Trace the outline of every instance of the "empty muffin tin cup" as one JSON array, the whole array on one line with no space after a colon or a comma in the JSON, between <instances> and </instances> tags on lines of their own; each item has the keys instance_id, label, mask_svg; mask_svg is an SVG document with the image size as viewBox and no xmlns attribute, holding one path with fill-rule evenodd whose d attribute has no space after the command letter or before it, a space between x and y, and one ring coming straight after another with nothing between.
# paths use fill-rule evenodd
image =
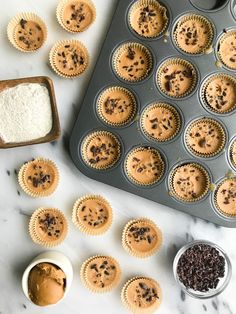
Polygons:
<instances>
[{"instance_id":1,"label":"empty muffin tin cup","mask_svg":"<svg viewBox=\"0 0 236 314\"><path fill-rule=\"evenodd\" d=\"M173 266L173 271L175 279L178 284L185 293L192 297L199 299L206 299L214 297L218 295L223 292L229 283L231 278L232 272L232 266L230 260L228 256L224 251L224 250L217 245L211 242L204 240L195 240L183 246L177 253L174 259ZM179 277L177 271L178 264L181 257L188 249L193 247L196 245L207 245L215 249L219 252L219 255L223 257L225 261L225 270L224 277L220 278L220 279L216 288L213 288L206 292L195 291L195 290L188 288L181 282Z\"/></svg>"},{"instance_id":2,"label":"empty muffin tin cup","mask_svg":"<svg viewBox=\"0 0 236 314\"><path fill-rule=\"evenodd\" d=\"M28 300L32 302L29 296L28 287L28 278L31 270L37 265L41 263L48 263L56 265L58 267L65 273L66 279L65 291L63 297L55 304L57 304L63 300L66 296L71 286L73 278L73 270L72 265L70 261L65 255L60 252L56 251L47 251L40 254L34 258L24 271L22 279L22 288L24 293Z\"/></svg>"}]
</instances>

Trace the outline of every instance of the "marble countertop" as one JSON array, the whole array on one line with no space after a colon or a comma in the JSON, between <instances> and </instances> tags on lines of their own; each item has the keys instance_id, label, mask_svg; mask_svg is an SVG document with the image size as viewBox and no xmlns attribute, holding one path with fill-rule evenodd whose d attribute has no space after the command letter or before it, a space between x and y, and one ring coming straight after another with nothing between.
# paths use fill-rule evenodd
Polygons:
<instances>
[{"instance_id":1,"label":"marble countertop","mask_svg":"<svg viewBox=\"0 0 236 314\"><path fill-rule=\"evenodd\" d=\"M236 262L236 231L232 229L227 229L192 217L144 199L110 187L87 178L78 171L73 164L68 153L67 146L69 135L79 110L80 104L112 15L117 0L100 1L94 0L97 7L97 20L86 32L75 36L67 33L57 24L55 17L55 10L58 0L43 0L39 1L29 0L8 0L1 6L0 15L0 80L39 75L46 75L52 78L55 86L56 95L62 130L62 136L58 142L0 151L0 299L0 314L37 313L60 314L116 314L127 313L120 301L120 291L122 286L128 278L137 275L150 275L160 282L164 296L163 302L158 312L164 314L198 314L205 313L236 314L235 294L236 288L236 271L234 267L231 282L227 289L219 296L213 299L202 301L196 300L183 294L176 284L172 272L172 259L178 247L193 239L206 239L216 243L226 250L234 266ZM108 199L114 209L114 222L111 229L103 236L93 237L84 236L71 223L68 238L57 249L65 253L72 261L74 268L74 278L72 287L68 295L60 305L48 308L39 308L30 303L23 294L21 287L21 277L25 268L34 256L45 250L33 243L28 235L27 228L31 213L40 206L52 206L61 208L70 220L72 204L81 195L95 192L102 195ZM44 156L52 159L58 164L61 174L61 181L58 189L51 197L43 199L33 199L24 194L17 183L16 172L23 162L37 156ZM155 221L162 230L164 235L164 242L160 251L152 257L144 260L131 257L121 248L121 233L123 227L130 218L145 216ZM6 36L6 27L10 17L21 11L33 11L42 17L48 26L49 34L46 45L39 51L33 54L23 54L14 49L9 43ZM52 72L48 65L48 53L53 43L58 39L77 38L87 45L91 58L90 69L80 78L72 80L61 79ZM90 293L82 284L79 277L79 271L82 261L91 256L99 253L110 254L119 260L123 271L123 276L119 287L108 294L96 295Z\"/></svg>"}]
</instances>

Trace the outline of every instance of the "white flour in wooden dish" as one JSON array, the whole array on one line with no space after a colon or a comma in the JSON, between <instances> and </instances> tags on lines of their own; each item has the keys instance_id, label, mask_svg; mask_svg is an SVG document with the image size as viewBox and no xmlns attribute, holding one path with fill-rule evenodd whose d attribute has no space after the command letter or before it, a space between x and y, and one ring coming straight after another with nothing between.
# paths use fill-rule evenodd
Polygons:
<instances>
[{"instance_id":1,"label":"white flour in wooden dish","mask_svg":"<svg viewBox=\"0 0 236 314\"><path fill-rule=\"evenodd\" d=\"M20 84L15 87L4 89L0 94L0 138L6 143L14 143L25 142L41 138L47 135L52 128L52 117L51 104L48 89L43 85L36 83L30 83L28 84Z\"/></svg>"}]
</instances>

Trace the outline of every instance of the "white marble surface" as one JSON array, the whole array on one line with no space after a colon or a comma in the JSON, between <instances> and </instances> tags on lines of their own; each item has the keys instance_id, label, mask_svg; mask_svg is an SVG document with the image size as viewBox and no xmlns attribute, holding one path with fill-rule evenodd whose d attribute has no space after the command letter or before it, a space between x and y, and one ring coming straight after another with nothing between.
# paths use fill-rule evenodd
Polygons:
<instances>
[{"instance_id":1,"label":"white marble surface","mask_svg":"<svg viewBox=\"0 0 236 314\"><path fill-rule=\"evenodd\" d=\"M232 280L226 291L217 298L205 301L196 300L184 295L175 283L172 272L172 260L175 249L190 240L202 238L215 242L227 251L235 267L236 260L236 231L219 227L127 193L104 185L91 180L79 173L72 163L66 148L66 144L95 61L114 8L116 0L94 0L97 6L97 20L91 28L82 34L75 36L67 34L57 23L55 17L55 10L58 0L10 0L1 2L0 17L0 79L10 79L27 76L44 75L50 76L54 81L62 129L62 138L56 143L0 151L0 314L37 313L58 314L114 314L127 313L120 301L120 288L128 278L134 275L147 275L152 276L160 282L164 295L164 300L159 312L165 314L198 314L205 313L236 314L235 292L236 288L236 271L234 266ZM33 210L41 206L54 206L63 210L70 221L72 205L76 198L85 194L94 192L104 195L111 203L114 210L114 222L111 229L103 236L93 238L85 236L75 229L71 222L68 238L58 249L63 252L72 260L74 268L74 279L72 287L66 299L58 306L47 308L39 308L29 303L21 291L21 277L24 269L33 257L45 249L32 243L27 231L29 217ZM17 183L15 171L24 161L40 155L51 158L57 162L61 172L61 181L59 187L54 195L46 199L32 199L23 193ZM122 249L120 240L122 227L130 218L146 216L154 220L160 227L164 234L164 244L159 253L149 259L141 260L131 257ZM47 64L48 53L55 40L76 37L86 44L92 57L89 71L80 78L73 80L66 80L58 78L49 68ZM10 18L19 11L33 11L39 14L47 23L49 35L46 45L38 52L33 54L22 54L11 47L6 38L6 27ZM123 276L119 287L110 293L102 295L94 295L82 286L79 276L79 269L83 260L96 253L110 254L119 260L123 271Z\"/></svg>"}]
</instances>

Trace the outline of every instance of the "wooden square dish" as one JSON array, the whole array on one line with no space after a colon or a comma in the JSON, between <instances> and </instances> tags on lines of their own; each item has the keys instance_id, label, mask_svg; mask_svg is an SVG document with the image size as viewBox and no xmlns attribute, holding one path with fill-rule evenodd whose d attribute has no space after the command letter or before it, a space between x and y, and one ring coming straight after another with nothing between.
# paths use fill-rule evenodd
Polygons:
<instances>
[{"instance_id":1,"label":"wooden square dish","mask_svg":"<svg viewBox=\"0 0 236 314\"><path fill-rule=\"evenodd\" d=\"M50 132L45 136L31 141L15 143L5 143L0 137L0 149L17 147L44 143L50 142L56 140L60 135L61 134L59 118L56 104L56 100L55 95L53 83L51 79L47 77L43 76L40 76L36 77L29 77L17 79L0 81L0 92L4 90L4 89L11 88L23 83L27 84L28 83L36 83L44 85L48 90L51 104L52 116L52 128Z\"/></svg>"}]
</instances>

